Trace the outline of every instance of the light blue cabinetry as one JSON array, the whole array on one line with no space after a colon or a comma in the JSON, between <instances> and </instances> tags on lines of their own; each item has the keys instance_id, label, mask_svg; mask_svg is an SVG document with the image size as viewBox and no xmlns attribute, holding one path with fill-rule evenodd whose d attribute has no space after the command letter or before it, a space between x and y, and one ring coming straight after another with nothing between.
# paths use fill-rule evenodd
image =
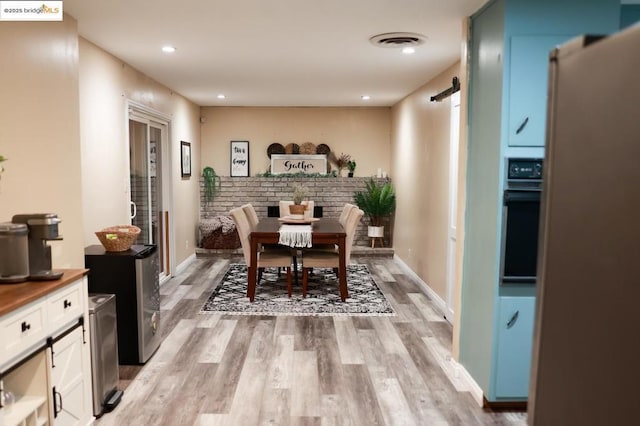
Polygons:
<instances>
[{"instance_id":1,"label":"light blue cabinetry","mask_svg":"<svg viewBox=\"0 0 640 426\"><path fill-rule=\"evenodd\" d=\"M535 287L501 285L499 276L502 232L502 203L506 158L540 156L545 142L548 66L549 51L579 34L611 34L619 29L621 17L619 0L491 0L470 18L468 132L466 182L465 236L461 293L459 361L483 391L483 395L490 404L527 401L528 393L535 312Z\"/></svg>"},{"instance_id":2,"label":"light blue cabinetry","mask_svg":"<svg viewBox=\"0 0 640 426\"><path fill-rule=\"evenodd\" d=\"M550 50L571 38L568 34L563 36L553 35L537 35L533 36L512 36L510 42L510 63L508 93L508 146L544 146L545 136L548 70L548 58Z\"/></svg>"},{"instance_id":3,"label":"light blue cabinetry","mask_svg":"<svg viewBox=\"0 0 640 426\"><path fill-rule=\"evenodd\" d=\"M496 398L513 398L526 399L528 394L531 357L535 308L535 297L505 296L499 298L499 305L498 332L496 357L495 394Z\"/></svg>"}]
</instances>

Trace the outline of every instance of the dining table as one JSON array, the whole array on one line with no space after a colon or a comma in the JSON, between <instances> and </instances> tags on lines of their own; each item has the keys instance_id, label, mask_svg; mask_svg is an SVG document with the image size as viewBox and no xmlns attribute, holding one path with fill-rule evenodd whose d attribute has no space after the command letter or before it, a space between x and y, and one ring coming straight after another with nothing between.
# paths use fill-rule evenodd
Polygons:
<instances>
[{"instance_id":1,"label":"dining table","mask_svg":"<svg viewBox=\"0 0 640 426\"><path fill-rule=\"evenodd\" d=\"M319 245L336 244L339 257L338 277L340 296L343 303L348 297L346 270L346 233L343 227L337 219L329 218L319 218L304 224L311 225L312 246ZM254 300L257 281L257 270L258 252L260 245L267 244L271 245L279 243L280 237L279 231L281 226L286 222L278 218L265 218L260 220L249 236L251 251L251 260L248 270L248 279L247 296L252 303Z\"/></svg>"}]
</instances>

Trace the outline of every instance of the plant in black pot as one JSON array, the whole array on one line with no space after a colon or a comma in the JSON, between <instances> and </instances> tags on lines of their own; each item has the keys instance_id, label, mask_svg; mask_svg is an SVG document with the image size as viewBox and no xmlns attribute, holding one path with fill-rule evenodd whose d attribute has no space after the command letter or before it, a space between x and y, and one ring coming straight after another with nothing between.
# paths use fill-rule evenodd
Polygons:
<instances>
[{"instance_id":1,"label":"plant in black pot","mask_svg":"<svg viewBox=\"0 0 640 426\"><path fill-rule=\"evenodd\" d=\"M349 160L347 163L347 167L349 171L348 176L349 177L353 177L356 168L356 164L355 160Z\"/></svg>"},{"instance_id":2,"label":"plant in black pot","mask_svg":"<svg viewBox=\"0 0 640 426\"><path fill-rule=\"evenodd\" d=\"M396 198L393 186L390 181L380 182L372 178L366 183L366 190L354 193L354 201L357 206L364 211L365 215L369 218L368 236L372 238L382 238L384 234L384 229L383 222L384 218L390 216L395 210L396 202Z\"/></svg>"}]
</instances>

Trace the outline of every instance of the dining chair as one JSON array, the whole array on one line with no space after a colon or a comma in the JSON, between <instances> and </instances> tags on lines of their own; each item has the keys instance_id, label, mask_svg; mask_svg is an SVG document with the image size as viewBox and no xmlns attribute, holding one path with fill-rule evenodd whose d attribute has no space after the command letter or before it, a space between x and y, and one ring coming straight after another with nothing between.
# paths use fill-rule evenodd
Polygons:
<instances>
[{"instance_id":1,"label":"dining chair","mask_svg":"<svg viewBox=\"0 0 640 426\"><path fill-rule=\"evenodd\" d=\"M306 297L309 271L312 268L333 268L335 271L339 266L339 254L337 250L330 251L321 249L317 250L311 248L303 250L302 260L303 276L303 282L302 287L303 297ZM356 207L351 209L344 227L346 235L345 248L345 262L347 266L350 262L350 256L356 229L365 212Z\"/></svg>"},{"instance_id":2,"label":"dining chair","mask_svg":"<svg viewBox=\"0 0 640 426\"><path fill-rule=\"evenodd\" d=\"M252 204L248 203L241 206L244 211L248 220L252 230L256 227L259 221L259 219L255 209L252 205Z\"/></svg>"},{"instance_id":3,"label":"dining chair","mask_svg":"<svg viewBox=\"0 0 640 426\"><path fill-rule=\"evenodd\" d=\"M291 267L292 259L291 252L287 249L275 249L263 246L262 250L258 250L257 257L257 263L258 275L256 283L259 284L264 268L269 267L273 267L278 268L282 267L286 268L287 274L287 288L289 297L291 297L292 288L291 273ZM240 239L244 257L248 269L251 265L251 247L250 242L251 224L243 207L231 209L230 213L235 223Z\"/></svg>"},{"instance_id":4,"label":"dining chair","mask_svg":"<svg viewBox=\"0 0 640 426\"><path fill-rule=\"evenodd\" d=\"M345 204L340 215L338 220L343 227L345 226L348 216L352 209L357 207L356 205L348 203L345 203Z\"/></svg>"}]
</instances>

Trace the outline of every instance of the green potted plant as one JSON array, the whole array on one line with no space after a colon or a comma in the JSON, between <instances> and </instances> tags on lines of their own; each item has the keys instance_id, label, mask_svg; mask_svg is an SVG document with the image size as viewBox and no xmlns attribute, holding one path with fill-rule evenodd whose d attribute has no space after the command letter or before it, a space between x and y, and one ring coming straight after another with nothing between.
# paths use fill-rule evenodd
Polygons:
<instances>
[{"instance_id":1,"label":"green potted plant","mask_svg":"<svg viewBox=\"0 0 640 426\"><path fill-rule=\"evenodd\" d=\"M384 234L383 218L390 216L394 212L396 204L396 198L393 186L388 180L382 183L372 178L366 183L366 190L354 193L354 201L357 206L364 211L365 215L369 218L368 236L374 238L382 238Z\"/></svg>"},{"instance_id":2,"label":"green potted plant","mask_svg":"<svg viewBox=\"0 0 640 426\"><path fill-rule=\"evenodd\" d=\"M204 183L204 190L205 200L208 202L212 202L216 195L220 191L221 183L220 178L212 167L207 166L203 170L202 174Z\"/></svg>"},{"instance_id":3,"label":"green potted plant","mask_svg":"<svg viewBox=\"0 0 640 426\"><path fill-rule=\"evenodd\" d=\"M354 172L356 168L356 164L355 160L349 160L347 163L347 167L349 171L348 176L348 177L352 177L354 176Z\"/></svg>"},{"instance_id":4,"label":"green potted plant","mask_svg":"<svg viewBox=\"0 0 640 426\"><path fill-rule=\"evenodd\" d=\"M303 215L306 208L302 203L308 195L308 189L301 185L295 185L293 193L293 205L289 207L290 215Z\"/></svg>"}]
</instances>

